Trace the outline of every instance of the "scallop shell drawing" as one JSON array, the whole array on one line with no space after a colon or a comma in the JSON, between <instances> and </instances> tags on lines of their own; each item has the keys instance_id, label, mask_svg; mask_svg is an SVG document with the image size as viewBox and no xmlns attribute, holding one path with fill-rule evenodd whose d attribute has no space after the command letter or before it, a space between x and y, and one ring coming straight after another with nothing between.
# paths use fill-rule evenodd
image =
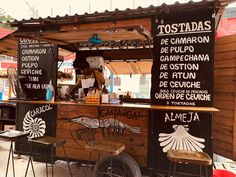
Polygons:
<instances>
[{"instance_id":1,"label":"scallop shell drawing","mask_svg":"<svg viewBox=\"0 0 236 177\"><path fill-rule=\"evenodd\" d=\"M164 153L168 151L166 150L172 149L185 150L194 151L198 151L202 152L205 147L205 145L203 144L205 141L205 139L193 136L192 135L188 133L189 127L188 129L188 125L174 125L171 127L175 130L174 132L169 134L165 133L161 133L160 132L158 141L160 142L160 146L164 148L162 149Z\"/></svg>"},{"instance_id":2,"label":"scallop shell drawing","mask_svg":"<svg viewBox=\"0 0 236 177\"><path fill-rule=\"evenodd\" d=\"M42 136L45 134L46 124L44 120L41 119L43 118L34 118L31 116L30 115L30 111L28 111L25 116L23 122L23 128L24 132L30 133L29 134L29 136L27 137L32 138Z\"/></svg>"}]
</instances>

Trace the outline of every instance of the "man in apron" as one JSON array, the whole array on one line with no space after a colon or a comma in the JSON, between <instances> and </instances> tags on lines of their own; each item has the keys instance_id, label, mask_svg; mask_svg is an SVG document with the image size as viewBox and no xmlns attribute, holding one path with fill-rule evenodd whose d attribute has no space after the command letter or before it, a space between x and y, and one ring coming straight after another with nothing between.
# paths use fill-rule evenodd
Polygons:
<instances>
[{"instance_id":1,"label":"man in apron","mask_svg":"<svg viewBox=\"0 0 236 177\"><path fill-rule=\"evenodd\" d=\"M85 95L87 95L89 88L92 88L101 90L102 89L102 85L106 82L105 81L103 74L100 71L96 69L92 69L87 61L84 61L80 62L78 67L76 66L74 66L75 69L80 71L82 75L79 77L78 77L76 85L75 85L71 91L69 96L72 98L76 97L75 96L75 92L80 88L83 88Z\"/></svg>"}]
</instances>

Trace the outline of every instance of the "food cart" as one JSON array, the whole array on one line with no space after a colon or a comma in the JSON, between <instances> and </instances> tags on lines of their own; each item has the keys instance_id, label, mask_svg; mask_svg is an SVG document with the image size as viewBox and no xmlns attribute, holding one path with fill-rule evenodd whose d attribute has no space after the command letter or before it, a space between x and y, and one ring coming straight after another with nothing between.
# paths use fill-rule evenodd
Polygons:
<instances>
[{"instance_id":1,"label":"food cart","mask_svg":"<svg viewBox=\"0 0 236 177\"><path fill-rule=\"evenodd\" d=\"M112 12L107 12L59 17L51 17L10 22L11 27L18 27L18 30L4 40L0 42L1 46L9 41L18 46L18 75L27 75L31 79L26 88L28 96L33 100L17 101L17 128L30 132L31 137L47 135L63 138L67 140L66 151L71 160L83 162L88 159L89 153L84 149L85 142L102 138L125 143L125 153L121 155L125 159L123 163L119 163L120 157L117 157L116 167L120 176L141 176L141 172L145 174L166 173L170 164L165 155L168 149L180 149L194 151L204 151L213 157L212 142L212 113L218 110L213 107L213 73L214 51L214 33L221 16L225 7L230 1L210 1L191 2L183 4L177 3L171 5L164 4L158 7L151 6L147 8L129 9L122 11L116 10ZM47 84L52 80L55 87L57 83L57 61L59 48L77 53L78 58L85 58L89 56L102 56L108 65L113 62L122 60L128 65L133 62L137 67L140 61L144 66L147 59L152 59L152 76L151 103L95 104L89 104L79 101L58 101L52 102L44 101ZM26 139L20 139L16 145L16 152L20 154L27 153ZM188 168L184 166L179 170L185 174L192 175L199 172L195 166ZM96 33L102 41L98 44L89 43L88 39ZM98 170L110 167L105 160L101 160ZM62 157L62 149L58 148L54 152L58 158ZM96 161L98 155L94 152L91 160ZM41 149L34 155L40 156ZM114 73L120 70L114 69L111 64ZM210 174L213 169L209 168ZM13 42L19 39L17 43Z\"/></svg>"}]
</instances>

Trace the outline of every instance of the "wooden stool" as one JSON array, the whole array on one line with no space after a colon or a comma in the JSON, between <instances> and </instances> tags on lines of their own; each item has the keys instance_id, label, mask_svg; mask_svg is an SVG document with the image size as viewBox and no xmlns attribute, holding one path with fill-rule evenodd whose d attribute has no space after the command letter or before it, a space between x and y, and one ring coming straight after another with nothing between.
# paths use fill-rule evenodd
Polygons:
<instances>
[{"instance_id":1,"label":"wooden stool","mask_svg":"<svg viewBox=\"0 0 236 177\"><path fill-rule=\"evenodd\" d=\"M168 176L170 176L171 168L172 167L172 163L174 163L174 169L173 176L175 177L176 169L176 163L181 163L194 164L199 165L200 169L200 174L199 176L201 177L201 166L204 165L205 169L206 176L208 176L207 170L207 166L212 164L212 160L209 156L209 155L203 152L192 151L176 150L168 150L167 153L167 157L170 161L170 165L168 173Z\"/></svg>"},{"instance_id":2,"label":"wooden stool","mask_svg":"<svg viewBox=\"0 0 236 177\"><path fill-rule=\"evenodd\" d=\"M28 140L30 145L30 156L28 161L27 168L25 173L25 177L27 176L27 175L29 164L30 162L32 165L32 167L33 169L32 154L33 145L40 145L45 147L45 155L44 159L46 164L46 173L47 177L48 177L48 169L47 160L48 156L47 149L50 147L61 147L63 148L64 156L67 162L68 167L70 174L71 177L72 177L72 174L68 161L64 147L64 145L66 142L66 140L64 140L54 137L46 136L44 136L40 137L32 138ZM53 163L51 163L52 167L52 177L53 177ZM35 173L34 176L35 177Z\"/></svg>"},{"instance_id":3,"label":"wooden stool","mask_svg":"<svg viewBox=\"0 0 236 177\"><path fill-rule=\"evenodd\" d=\"M102 174L106 174L110 176L112 176L112 162L113 156L116 156L120 154L125 149L125 145L122 143L110 141L104 140L98 140L100 141L95 141L88 143L85 147L86 150L91 151L89 155L89 160L88 160L89 162L91 157L92 151L95 151L99 153L98 162L99 164L100 157L100 153L106 153L110 154L111 158L111 171L109 172L102 172ZM87 167L85 176L87 176L87 172L88 166Z\"/></svg>"},{"instance_id":4,"label":"wooden stool","mask_svg":"<svg viewBox=\"0 0 236 177\"><path fill-rule=\"evenodd\" d=\"M12 159L12 164L13 176L15 177L15 169L14 165L13 152L13 143L16 139L20 137L26 136L30 133L27 133L22 131L14 130L11 130L7 131L0 131L0 138L2 138L7 139L11 141L9 152L7 163L7 165L5 177L7 177L8 173L9 166L10 160L11 157Z\"/></svg>"}]
</instances>

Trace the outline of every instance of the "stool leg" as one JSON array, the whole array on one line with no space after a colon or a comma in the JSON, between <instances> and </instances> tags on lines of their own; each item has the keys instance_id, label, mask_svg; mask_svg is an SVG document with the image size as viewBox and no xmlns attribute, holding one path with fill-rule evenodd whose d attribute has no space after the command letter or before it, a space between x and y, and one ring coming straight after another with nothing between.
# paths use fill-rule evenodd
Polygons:
<instances>
[{"instance_id":1,"label":"stool leg","mask_svg":"<svg viewBox=\"0 0 236 177\"><path fill-rule=\"evenodd\" d=\"M33 159L32 156L30 162L31 160L31 164L33 175L35 177L35 173L33 165Z\"/></svg>"},{"instance_id":2,"label":"stool leg","mask_svg":"<svg viewBox=\"0 0 236 177\"><path fill-rule=\"evenodd\" d=\"M33 165L32 156L33 148L31 144L30 145L30 155L28 161L26 170L25 175L25 177L27 176L28 169L29 167L30 162L31 164L31 165L34 177L35 177L35 174Z\"/></svg>"},{"instance_id":3,"label":"stool leg","mask_svg":"<svg viewBox=\"0 0 236 177\"><path fill-rule=\"evenodd\" d=\"M168 173L168 177L170 177L171 170L172 166L172 161L170 161L170 163Z\"/></svg>"},{"instance_id":4,"label":"stool leg","mask_svg":"<svg viewBox=\"0 0 236 177\"><path fill-rule=\"evenodd\" d=\"M47 146L45 146L45 157L44 158L46 166L46 176L48 177L48 171L47 158Z\"/></svg>"},{"instance_id":5,"label":"stool leg","mask_svg":"<svg viewBox=\"0 0 236 177\"><path fill-rule=\"evenodd\" d=\"M89 153L89 158L88 158L86 170L85 175L85 177L87 177L87 173L88 169L91 156L92 152Z\"/></svg>"},{"instance_id":6,"label":"stool leg","mask_svg":"<svg viewBox=\"0 0 236 177\"><path fill-rule=\"evenodd\" d=\"M8 159L7 164L5 177L7 177L8 171L10 160L12 148L12 141L11 141L9 153L8 155Z\"/></svg>"},{"instance_id":7,"label":"stool leg","mask_svg":"<svg viewBox=\"0 0 236 177\"><path fill-rule=\"evenodd\" d=\"M199 165L199 176L201 177L201 165Z\"/></svg>"},{"instance_id":8,"label":"stool leg","mask_svg":"<svg viewBox=\"0 0 236 177\"><path fill-rule=\"evenodd\" d=\"M177 162L174 162L174 168L173 177L175 177L176 172L176 168Z\"/></svg>"},{"instance_id":9,"label":"stool leg","mask_svg":"<svg viewBox=\"0 0 236 177\"><path fill-rule=\"evenodd\" d=\"M71 170L67 157L66 152L63 144L62 146L65 158L67 162L68 167L70 174L71 177L72 177L72 173Z\"/></svg>"},{"instance_id":10,"label":"stool leg","mask_svg":"<svg viewBox=\"0 0 236 177\"><path fill-rule=\"evenodd\" d=\"M122 167L124 171L124 174L126 174L126 171L123 160L123 156L121 154ZM150 174L152 173L150 169ZM152 175L150 175L150 176L151 176Z\"/></svg>"},{"instance_id":11,"label":"stool leg","mask_svg":"<svg viewBox=\"0 0 236 177\"><path fill-rule=\"evenodd\" d=\"M208 177L208 175L207 166L205 164L205 169L206 177Z\"/></svg>"},{"instance_id":12,"label":"stool leg","mask_svg":"<svg viewBox=\"0 0 236 177\"><path fill-rule=\"evenodd\" d=\"M51 162L52 168L52 177L53 177L53 162Z\"/></svg>"},{"instance_id":13,"label":"stool leg","mask_svg":"<svg viewBox=\"0 0 236 177\"><path fill-rule=\"evenodd\" d=\"M112 170L113 172L113 159L111 158L113 158L111 154L110 164L111 162L111 171L110 175L113 176L112 174L113 174Z\"/></svg>"},{"instance_id":14,"label":"stool leg","mask_svg":"<svg viewBox=\"0 0 236 177\"><path fill-rule=\"evenodd\" d=\"M13 154L14 156L13 151L13 142L11 140L11 153L12 161L13 175L15 177L15 172L14 161L14 157Z\"/></svg>"}]
</instances>

